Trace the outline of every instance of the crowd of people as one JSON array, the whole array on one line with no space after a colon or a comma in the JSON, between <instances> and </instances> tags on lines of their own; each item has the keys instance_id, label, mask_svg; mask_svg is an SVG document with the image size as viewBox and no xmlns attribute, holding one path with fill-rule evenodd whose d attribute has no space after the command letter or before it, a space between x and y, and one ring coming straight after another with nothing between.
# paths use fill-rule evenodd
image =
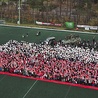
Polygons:
<instances>
[{"instance_id":1,"label":"crowd of people","mask_svg":"<svg viewBox=\"0 0 98 98\"><path fill-rule=\"evenodd\" d=\"M29 43L24 41L20 42L19 42L15 40L11 40L5 44L0 46L0 71L7 71L11 73L13 73L25 75L37 78L62 81L65 82L69 82L79 84L89 85L98 87L98 51L93 48L90 48L86 46L86 49L83 45L81 46L76 45L74 46L69 44L67 45L63 45L59 42L58 42L53 46L44 43L44 44ZM96 42L95 40L94 44Z\"/></svg>"}]
</instances>

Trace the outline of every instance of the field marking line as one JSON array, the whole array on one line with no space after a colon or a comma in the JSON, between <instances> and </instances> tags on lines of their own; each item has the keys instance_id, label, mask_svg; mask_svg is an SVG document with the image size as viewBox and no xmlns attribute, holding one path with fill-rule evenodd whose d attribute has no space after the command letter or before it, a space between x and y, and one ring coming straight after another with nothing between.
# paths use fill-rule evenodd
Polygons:
<instances>
[{"instance_id":1,"label":"field marking line","mask_svg":"<svg viewBox=\"0 0 98 98\"><path fill-rule=\"evenodd\" d=\"M0 83L6 76L7 75L3 76L0 80Z\"/></svg>"},{"instance_id":2,"label":"field marking line","mask_svg":"<svg viewBox=\"0 0 98 98\"><path fill-rule=\"evenodd\" d=\"M28 90L23 97L24 98L25 98L32 88L34 87L38 80L36 80L31 86Z\"/></svg>"},{"instance_id":3,"label":"field marking line","mask_svg":"<svg viewBox=\"0 0 98 98\"><path fill-rule=\"evenodd\" d=\"M64 98L68 98L67 97L70 91L71 87L70 85L69 87Z\"/></svg>"},{"instance_id":4,"label":"field marking line","mask_svg":"<svg viewBox=\"0 0 98 98\"><path fill-rule=\"evenodd\" d=\"M52 32L48 37L50 37L54 34Z\"/></svg>"}]
</instances>

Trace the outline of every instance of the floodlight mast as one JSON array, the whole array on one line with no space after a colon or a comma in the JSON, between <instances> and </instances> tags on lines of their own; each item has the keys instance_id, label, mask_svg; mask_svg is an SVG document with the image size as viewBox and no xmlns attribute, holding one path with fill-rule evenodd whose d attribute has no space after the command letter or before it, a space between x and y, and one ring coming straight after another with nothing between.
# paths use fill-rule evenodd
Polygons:
<instances>
[{"instance_id":1,"label":"floodlight mast","mask_svg":"<svg viewBox=\"0 0 98 98\"><path fill-rule=\"evenodd\" d=\"M19 14L19 18L18 23L20 26L20 8L21 10L20 5L20 0L19 1L19 8L18 6Z\"/></svg>"}]
</instances>

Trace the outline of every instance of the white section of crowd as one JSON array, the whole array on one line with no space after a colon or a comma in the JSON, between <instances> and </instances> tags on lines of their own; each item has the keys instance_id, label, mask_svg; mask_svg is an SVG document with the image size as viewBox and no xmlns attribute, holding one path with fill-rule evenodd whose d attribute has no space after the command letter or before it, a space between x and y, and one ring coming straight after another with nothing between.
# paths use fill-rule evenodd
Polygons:
<instances>
[{"instance_id":1,"label":"white section of crowd","mask_svg":"<svg viewBox=\"0 0 98 98\"><path fill-rule=\"evenodd\" d=\"M24 42L19 42L14 40L10 40L10 41L0 47L0 66L2 69L2 71L6 71L4 70L7 69L7 71L17 73L22 73L23 69L25 71L25 75L34 76L34 77L58 80L63 81L65 81L75 83L81 83L89 85L98 86L98 53L97 49L96 52L92 47L92 49L80 47L74 46L76 47L72 47L69 45L61 45L59 41L53 48L51 45L47 44L40 44Z\"/></svg>"}]
</instances>

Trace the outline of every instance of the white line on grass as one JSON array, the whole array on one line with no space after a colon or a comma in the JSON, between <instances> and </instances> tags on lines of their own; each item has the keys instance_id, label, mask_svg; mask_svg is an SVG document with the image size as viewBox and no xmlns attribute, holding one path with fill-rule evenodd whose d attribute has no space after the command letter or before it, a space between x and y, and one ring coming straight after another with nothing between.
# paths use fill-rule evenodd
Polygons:
<instances>
[{"instance_id":1,"label":"white line on grass","mask_svg":"<svg viewBox=\"0 0 98 98\"><path fill-rule=\"evenodd\" d=\"M0 83L6 76L7 75L3 76L0 80Z\"/></svg>"},{"instance_id":2,"label":"white line on grass","mask_svg":"<svg viewBox=\"0 0 98 98\"><path fill-rule=\"evenodd\" d=\"M27 91L23 97L23 98L27 97L26 96L35 85L36 84L38 80L36 80L31 86L28 91Z\"/></svg>"},{"instance_id":3,"label":"white line on grass","mask_svg":"<svg viewBox=\"0 0 98 98\"><path fill-rule=\"evenodd\" d=\"M68 93L69 94L71 87L70 85L69 87L64 98L67 98Z\"/></svg>"}]
</instances>

